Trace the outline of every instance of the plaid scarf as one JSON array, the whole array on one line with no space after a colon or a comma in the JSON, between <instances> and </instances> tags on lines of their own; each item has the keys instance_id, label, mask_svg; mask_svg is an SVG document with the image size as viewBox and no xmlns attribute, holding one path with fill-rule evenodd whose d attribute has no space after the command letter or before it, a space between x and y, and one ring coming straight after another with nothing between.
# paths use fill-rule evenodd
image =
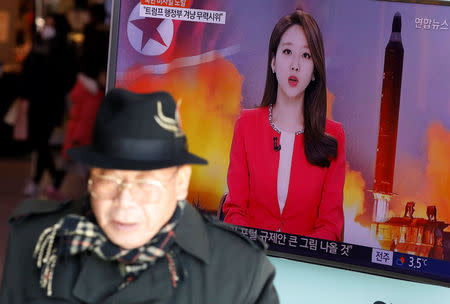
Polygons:
<instances>
[{"instance_id":1,"label":"plaid scarf","mask_svg":"<svg viewBox=\"0 0 450 304\"><path fill-rule=\"evenodd\" d=\"M173 257L168 251L175 239L175 235L174 230L182 215L186 202L180 201L177 205L176 209L172 217L164 227L145 245L135 249L128 250L121 248L109 241L104 233L96 223L94 218L72 214L67 215L54 225L44 230L41 234L36 245L33 256L37 261L37 266L40 270L40 286L47 291L48 296L52 296L52 284L55 267L59 256L76 255L86 251L95 253L99 257L104 260L118 262L125 276L125 280L117 289L121 289L128 285L130 281L138 276L159 258L166 256L169 262L169 269L173 264Z\"/></svg>"}]
</instances>

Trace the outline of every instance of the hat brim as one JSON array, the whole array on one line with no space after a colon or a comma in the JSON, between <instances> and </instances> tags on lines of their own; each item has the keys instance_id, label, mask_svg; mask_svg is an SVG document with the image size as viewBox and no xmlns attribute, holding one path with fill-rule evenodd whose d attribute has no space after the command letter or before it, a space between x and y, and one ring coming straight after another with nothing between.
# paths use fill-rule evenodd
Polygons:
<instances>
[{"instance_id":1,"label":"hat brim","mask_svg":"<svg viewBox=\"0 0 450 304\"><path fill-rule=\"evenodd\" d=\"M68 156L72 159L83 163L89 166L106 169L129 170L150 170L159 169L188 164L207 164L208 162L204 159L186 151L182 154L178 155L175 159L167 160L156 160L148 161L134 160L112 157L106 154L100 153L92 149L92 146L83 146L79 147L73 148L67 150Z\"/></svg>"}]
</instances>

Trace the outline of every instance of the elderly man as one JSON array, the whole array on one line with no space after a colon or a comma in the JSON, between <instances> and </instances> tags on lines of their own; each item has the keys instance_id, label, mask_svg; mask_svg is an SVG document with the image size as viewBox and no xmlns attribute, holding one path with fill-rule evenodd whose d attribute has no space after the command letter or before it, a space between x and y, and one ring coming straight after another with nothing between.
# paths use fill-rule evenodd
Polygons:
<instances>
[{"instance_id":1,"label":"elderly man","mask_svg":"<svg viewBox=\"0 0 450 304\"><path fill-rule=\"evenodd\" d=\"M88 184L89 196L81 200L62 203L29 200L18 206L11 219L11 231L0 299L1 303L224 303L279 303L273 286L274 270L260 247L200 214L185 201L191 173L190 164L203 164L207 161L187 152L185 133L180 129L176 104L168 93L135 94L122 89L113 89L107 94L98 112L91 145L68 150L69 156L92 167Z\"/></svg>"}]
</instances>

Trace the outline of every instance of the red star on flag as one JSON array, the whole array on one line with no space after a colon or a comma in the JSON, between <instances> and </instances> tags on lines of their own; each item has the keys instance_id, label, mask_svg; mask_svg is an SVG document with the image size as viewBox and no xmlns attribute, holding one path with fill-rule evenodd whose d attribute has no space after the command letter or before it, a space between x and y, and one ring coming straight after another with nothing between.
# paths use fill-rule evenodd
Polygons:
<instances>
[{"instance_id":1,"label":"red star on flag","mask_svg":"<svg viewBox=\"0 0 450 304\"><path fill-rule=\"evenodd\" d=\"M167 47L166 43L163 40L160 34L157 29L158 29L159 25L164 21L164 19L152 18L146 18L142 19L137 19L130 22L142 31L142 35L141 50L142 50L150 39L152 39L163 45Z\"/></svg>"}]
</instances>

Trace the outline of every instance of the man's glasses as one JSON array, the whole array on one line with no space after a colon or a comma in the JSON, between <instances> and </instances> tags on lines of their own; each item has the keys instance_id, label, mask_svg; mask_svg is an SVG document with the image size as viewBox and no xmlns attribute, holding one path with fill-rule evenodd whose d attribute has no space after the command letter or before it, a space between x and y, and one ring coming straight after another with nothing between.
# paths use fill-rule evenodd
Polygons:
<instances>
[{"instance_id":1,"label":"man's glasses","mask_svg":"<svg viewBox=\"0 0 450 304\"><path fill-rule=\"evenodd\" d=\"M128 189L133 199L140 202L153 202L158 203L165 189L164 185L160 181L148 179L138 180L131 182L126 182L122 179L108 175L92 174L88 181L88 188L89 192L93 198L104 200L111 200L117 198L123 190Z\"/></svg>"}]
</instances>

